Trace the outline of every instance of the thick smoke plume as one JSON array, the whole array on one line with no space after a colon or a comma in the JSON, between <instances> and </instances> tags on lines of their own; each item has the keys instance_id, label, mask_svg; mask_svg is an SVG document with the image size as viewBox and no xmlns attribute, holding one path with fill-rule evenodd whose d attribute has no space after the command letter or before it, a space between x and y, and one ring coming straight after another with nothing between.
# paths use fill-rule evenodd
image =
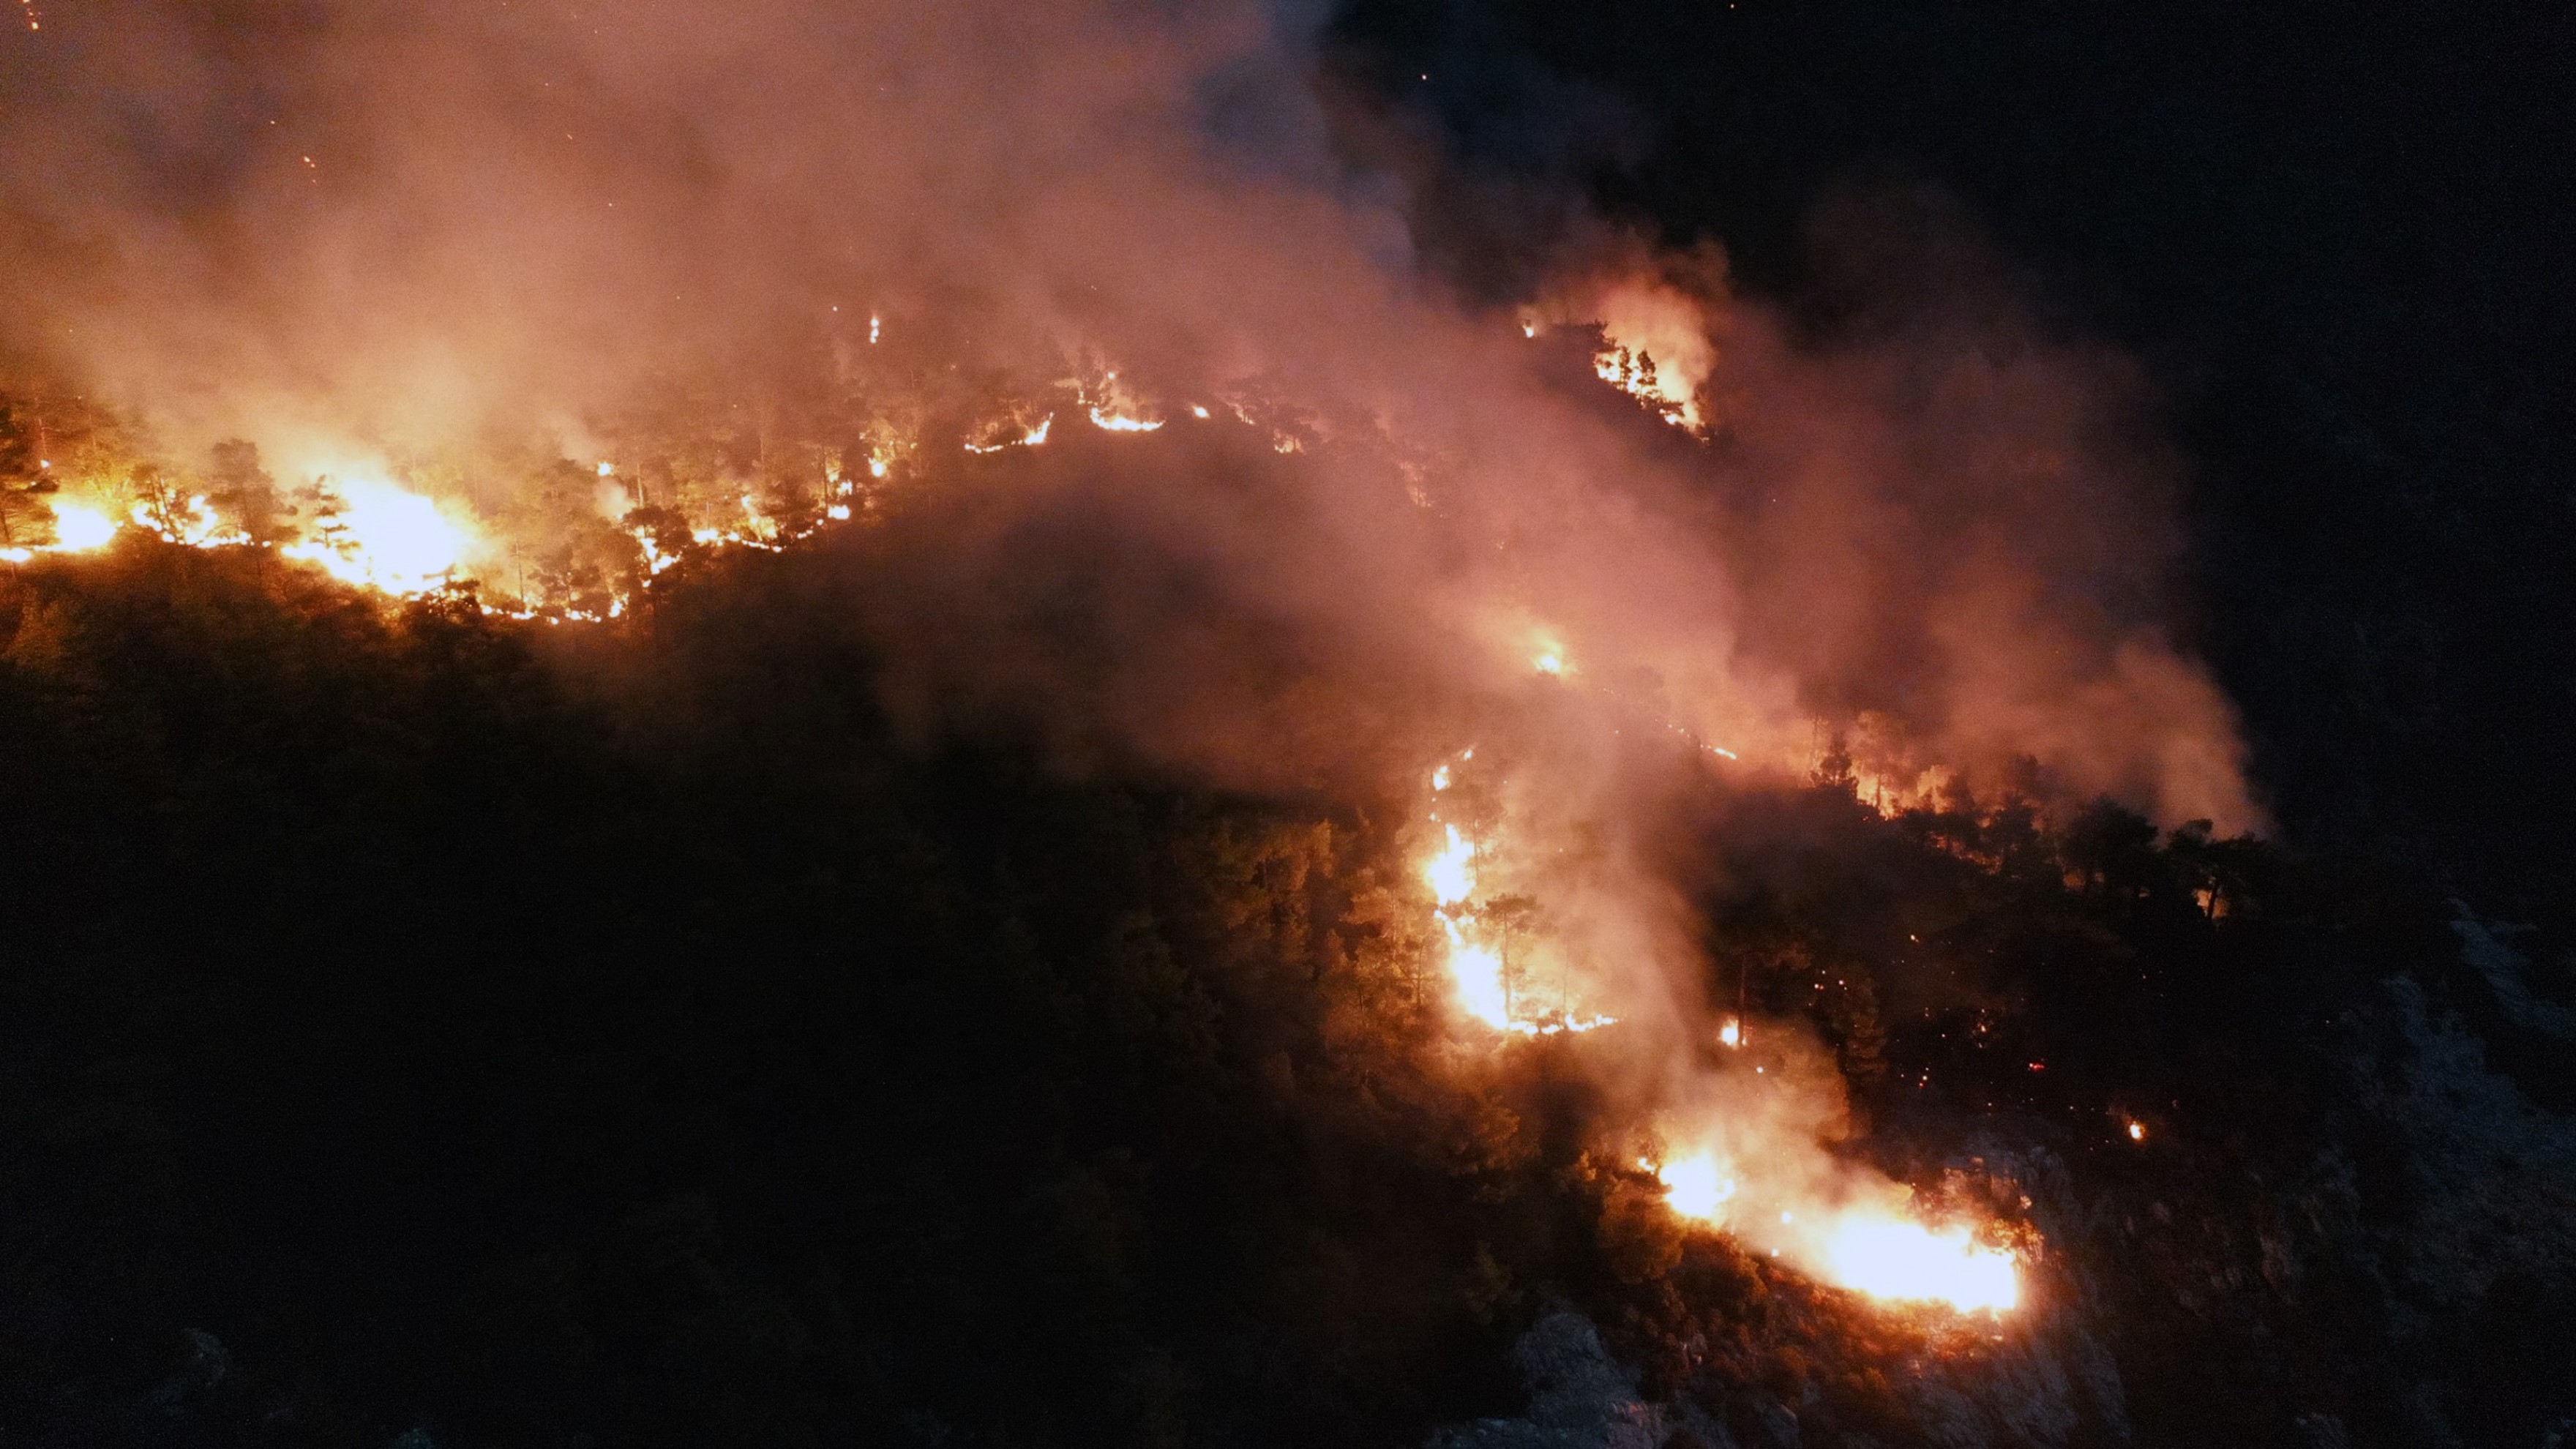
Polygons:
<instances>
[{"instance_id":1,"label":"thick smoke plume","mask_svg":"<svg viewBox=\"0 0 2576 1449\"><path fill-rule=\"evenodd\" d=\"M62 1L0 51L0 298L20 365L67 374L150 421L176 457L240 435L289 474L347 457L420 458L510 432L643 480L673 477L657 397L756 418L753 454L712 464L729 494L876 461L905 495L866 545L891 704L921 724L998 711L1040 723L1069 768L1121 756L1240 788L1353 792L1463 824L1482 842L1483 888L1535 900L1558 993L1622 1015L1636 1096L1700 1122L1724 1116L1733 1160L1776 1159L1774 1196L1814 1202L1857 1193L1812 1148L1834 1113L1830 1083L1756 1099L1700 1066L1711 1027L1686 903L1656 868L1682 780L1757 783L1848 764L1865 796L1889 807L2013 788L2059 803L2110 795L2165 820L2254 827L2230 707L2165 631L2169 460L2141 425L2141 386L2117 358L2051 337L1982 283L1904 324L1826 347L1731 290L1714 252L1663 255L1602 225L1511 308L1464 303L1413 255L1399 188L1337 161L1296 29L1260 6L1091 3L400 4L382 0L197 5ZM444 486L497 518L509 503L452 477Z\"/></svg>"}]
</instances>

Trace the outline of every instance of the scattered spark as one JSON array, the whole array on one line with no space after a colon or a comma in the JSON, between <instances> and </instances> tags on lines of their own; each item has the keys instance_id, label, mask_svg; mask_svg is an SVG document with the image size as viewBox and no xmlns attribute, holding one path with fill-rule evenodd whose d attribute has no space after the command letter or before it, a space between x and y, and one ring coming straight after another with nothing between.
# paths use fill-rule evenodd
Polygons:
<instances>
[{"instance_id":1,"label":"scattered spark","mask_svg":"<svg viewBox=\"0 0 2576 1449\"><path fill-rule=\"evenodd\" d=\"M1730 1017L1721 1026L1718 1033L1718 1039L1721 1044L1729 1048L1740 1048L1742 1044L1742 1034L1739 1021L1735 1018Z\"/></svg>"},{"instance_id":2,"label":"scattered spark","mask_svg":"<svg viewBox=\"0 0 2576 1449\"><path fill-rule=\"evenodd\" d=\"M2137 1121L2133 1120L2127 1124L2126 1131L2132 1141L2143 1141L2146 1134L2143 1124Z\"/></svg>"}]
</instances>

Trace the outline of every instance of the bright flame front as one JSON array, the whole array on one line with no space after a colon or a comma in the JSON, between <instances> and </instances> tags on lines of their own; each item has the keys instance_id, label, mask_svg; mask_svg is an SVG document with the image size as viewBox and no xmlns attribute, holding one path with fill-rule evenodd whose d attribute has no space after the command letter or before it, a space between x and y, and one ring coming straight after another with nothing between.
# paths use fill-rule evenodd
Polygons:
<instances>
[{"instance_id":1,"label":"bright flame front","mask_svg":"<svg viewBox=\"0 0 2576 1449\"><path fill-rule=\"evenodd\" d=\"M54 548L63 551L83 551L103 547L112 540L120 525L118 520L103 512L75 502L57 501L54 506L57 541Z\"/></svg>"},{"instance_id":2,"label":"bright flame front","mask_svg":"<svg viewBox=\"0 0 2576 1449\"><path fill-rule=\"evenodd\" d=\"M1665 1186L1667 1204L1680 1215L1715 1224L1722 1218L1724 1205L1735 1197L1738 1184L1713 1153L1702 1152L1667 1163L1655 1169L1659 1181Z\"/></svg>"},{"instance_id":3,"label":"bright flame front","mask_svg":"<svg viewBox=\"0 0 2576 1449\"><path fill-rule=\"evenodd\" d=\"M1904 1220L1853 1217L1832 1228L1823 1248L1828 1277L1842 1286L1883 1298L1944 1303L1962 1311L2006 1311L2016 1306L2020 1293L2014 1259L2005 1251L1979 1245L1965 1228L1935 1230Z\"/></svg>"},{"instance_id":4,"label":"bright flame front","mask_svg":"<svg viewBox=\"0 0 2576 1449\"><path fill-rule=\"evenodd\" d=\"M400 594L423 592L444 580L462 565L474 542L473 535L442 512L433 501L380 480L352 479L334 485L342 507L319 541L288 546L282 553L315 563L345 581Z\"/></svg>"}]
</instances>

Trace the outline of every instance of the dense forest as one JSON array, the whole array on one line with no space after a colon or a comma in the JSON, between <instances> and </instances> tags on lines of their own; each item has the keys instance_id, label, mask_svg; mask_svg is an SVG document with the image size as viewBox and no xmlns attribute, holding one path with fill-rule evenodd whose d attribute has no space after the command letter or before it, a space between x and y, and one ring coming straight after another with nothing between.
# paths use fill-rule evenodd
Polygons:
<instances>
[{"instance_id":1,"label":"dense forest","mask_svg":"<svg viewBox=\"0 0 2576 1449\"><path fill-rule=\"evenodd\" d=\"M1133 770L1073 780L1040 768L1008 722L907 738L882 717L856 588L886 543L872 530L781 554L723 554L666 581L646 618L595 630L492 617L453 589L397 608L256 549L186 550L145 537L0 575L0 754L6 754L6 1250L0 1423L39 1444L1396 1443L1521 1406L1508 1346L1567 1308L1598 1324L1680 1442L1960 1442L2297 1443L2285 1405L2396 1444L2437 1419L2484 1443L2532 1443L2566 1408L2554 1345L2575 1325L2557 1141L2514 1095L2566 1106L2565 957L2514 951L2407 882L2151 825L2108 806L2048 829L2023 805L1881 818L1833 774L1734 803L1699 864L1710 955L1759 1015L1811 1021L1854 1084L1854 1152L2031 1228L2033 1301L2004 1336L1819 1289L1673 1219L1596 1109L1581 1036L1497 1046L1450 1036L1404 864L1384 857L1383 802L1226 798Z\"/></svg>"}]
</instances>

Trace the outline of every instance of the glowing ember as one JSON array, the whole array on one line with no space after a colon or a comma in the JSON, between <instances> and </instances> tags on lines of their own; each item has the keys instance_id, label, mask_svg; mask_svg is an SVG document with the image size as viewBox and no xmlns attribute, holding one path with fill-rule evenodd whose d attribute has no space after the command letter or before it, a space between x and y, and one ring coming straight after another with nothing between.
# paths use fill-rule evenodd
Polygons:
<instances>
[{"instance_id":1,"label":"glowing ember","mask_svg":"<svg viewBox=\"0 0 2576 1449\"><path fill-rule=\"evenodd\" d=\"M2018 1302L2019 1288L2013 1257L2002 1250L1979 1246L1965 1228L1936 1231L1913 1223L1889 1219L1853 1218L1835 1228L1825 1242L1824 1259L1830 1278L1842 1286L1883 1298L1944 1303L1963 1311L2012 1309Z\"/></svg>"},{"instance_id":2,"label":"glowing ember","mask_svg":"<svg viewBox=\"0 0 2576 1449\"><path fill-rule=\"evenodd\" d=\"M318 564L342 580L398 594L420 593L447 579L460 567L475 540L468 530L448 518L433 501L378 480L352 479L334 485L342 506L317 542L290 545L280 552Z\"/></svg>"},{"instance_id":3,"label":"glowing ember","mask_svg":"<svg viewBox=\"0 0 2576 1449\"><path fill-rule=\"evenodd\" d=\"M57 501L54 506L57 540L55 548L61 551L84 551L106 546L121 526L119 521L105 513L75 502Z\"/></svg>"},{"instance_id":4,"label":"glowing ember","mask_svg":"<svg viewBox=\"0 0 2576 1449\"><path fill-rule=\"evenodd\" d=\"M1742 1033L1740 1023L1736 1018L1729 1018L1721 1026L1718 1033L1718 1039L1721 1044L1729 1048L1739 1048L1742 1044Z\"/></svg>"},{"instance_id":5,"label":"glowing ember","mask_svg":"<svg viewBox=\"0 0 2576 1449\"><path fill-rule=\"evenodd\" d=\"M2132 1121L2127 1124L2126 1131L2132 1141L2143 1141L2146 1134L2142 1122Z\"/></svg>"}]
</instances>

